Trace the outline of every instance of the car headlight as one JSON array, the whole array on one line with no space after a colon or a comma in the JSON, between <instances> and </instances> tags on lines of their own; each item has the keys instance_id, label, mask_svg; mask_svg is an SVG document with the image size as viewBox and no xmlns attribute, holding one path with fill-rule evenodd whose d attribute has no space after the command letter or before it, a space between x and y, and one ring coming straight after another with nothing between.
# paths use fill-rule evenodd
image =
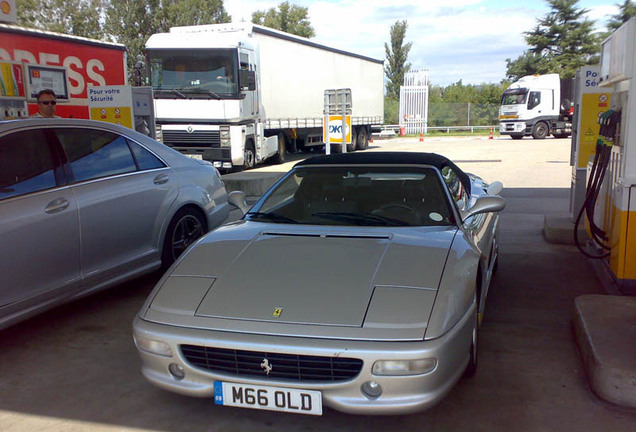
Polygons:
<instances>
[{"instance_id":1,"label":"car headlight","mask_svg":"<svg viewBox=\"0 0 636 432\"><path fill-rule=\"evenodd\" d=\"M172 357L171 347L165 342L149 339L148 338L135 336L134 339L137 348L143 351L153 354L166 357Z\"/></svg>"},{"instance_id":2,"label":"car headlight","mask_svg":"<svg viewBox=\"0 0 636 432\"><path fill-rule=\"evenodd\" d=\"M231 145L230 132L229 127L221 127L220 130L220 139L221 147L228 147Z\"/></svg>"},{"instance_id":3,"label":"car headlight","mask_svg":"<svg viewBox=\"0 0 636 432\"><path fill-rule=\"evenodd\" d=\"M380 360L375 362L372 369L372 373L375 375L386 376L396 376L419 375L430 373L437 367L437 358L429 358L427 359L411 360Z\"/></svg>"}]
</instances>

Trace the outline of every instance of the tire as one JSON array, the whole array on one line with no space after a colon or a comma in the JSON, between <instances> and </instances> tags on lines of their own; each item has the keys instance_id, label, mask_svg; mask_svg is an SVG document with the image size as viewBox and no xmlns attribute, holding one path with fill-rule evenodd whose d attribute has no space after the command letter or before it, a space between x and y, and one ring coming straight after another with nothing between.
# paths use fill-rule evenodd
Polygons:
<instances>
[{"instance_id":1,"label":"tire","mask_svg":"<svg viewBox=\"0 0 636 432\"><path fill-rule=\"evenodd\" d=\"M478 367L479 347L479 303L477 297L477 292L475 292L475 302L477 310L475 314L474 324L472 334L470 349L470 355L469 362L465 370L464 375L466 377L471 377L475 376Z\"/></svg>"},{"instance_id":2,"label":"tire","mask_svg":"<svg viewBox=\"0 0 636 432\"><path fill-rule=\"evenodd\" d=\"M285 162L286 158L286 142L284 134L282 132L277 135L278 141L278 152L274 157L275 164L276 163L281 164Z\"/></svg>"},{"instance_id":3,"label":"tire","mask_svg":"<svg viewBox=\"0 0 636 432\"><path fill-rule=\"evenodd\" d=\"M368 137L367 128L363 127L358 130L357 139L357 147L362 150L367 149L369 144Z\"/></svg>"},{"instance_id":4,"label":"tire","mask_svg":"<svg viewBox=\"0 0 636 432\"><path fill-rule=\"evenodd\" d=\"M244 154L244 160L243 169L246 170L251 169L255 167L255 152L254 143L251 141L247 141L245 145Z\"/></svg>"},{"instance_id":5,"label":"tire","mask_svg":"<svg viewBox=\"0 0 636 432\"><path fill-rule=\"evenodd\" d=\"M510 134L511 138L515 140L519 140L524 138L524 135L522 134Z\"/></svg>"},{"instance_id":6,"label":"tire","mask_svg":"<svg viewBox=\"0 0 636 432\"><path fill-rule=\"evenodd\" d=\"M207 232L207 225L204 215L198 209L185 207L179 210L174 216L168 226L164 240L162 255L162 264L164 268L169 267L190 245Z\"/></svg>"},{"instance_id":7,"label":"tire","mask_svg":"<svg viewBox=\"0 0 636 432\"><path fill-rule=\"evenodd\" d=\"M539 122L534 125L532 132L532 135L534 139L543 139L547 137L550 131L548 125L544 122Z\"/></svg>"},{"instance_id":8,"label":"tire","mask_svg":"<svg viewBox=\"0 0 636 432\"><path fill-rule=\"evenodd\" d=\"M351 135L351 144L347 144L347 152L353 152L358 148L357 145L357 137L355 128L352 128Z\"/></svg>"}]
</instances>

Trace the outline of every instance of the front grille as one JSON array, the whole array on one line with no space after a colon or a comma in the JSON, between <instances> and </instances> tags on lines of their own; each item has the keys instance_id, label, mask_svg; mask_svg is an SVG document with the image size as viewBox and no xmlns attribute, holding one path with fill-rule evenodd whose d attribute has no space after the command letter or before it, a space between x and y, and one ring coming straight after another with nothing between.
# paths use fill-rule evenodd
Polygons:
<instances>
[{"instance_id":1,"label":"front grille","mask_svg":"<svg viewBox=\"0 0 636 432\"><path fill-rule=\"evenodd\" d=\"M363 364L362 360L350 358L312 356L259 352L225 349L188 345L181 345L182 354L192 366L212 372L231 374L238 376L253 376L265 379L283 379L297 381L324 381L333 382L349 380L357 376ZM265 359L267 359L267 366L271 367L270 374L266 373Z\"/></svg>"},{"instance_id":2,"label":"front grille","mask_svg":"<svg viewBox=\"0 0 636 432\"><path fill-rule=\"evenodd\" d=\"M167 145L174 147L204 147L213 148L220 147L220 131L193 131L191 134L186 131L170 130L162 130L163 142Z\"/></svg>"}]
</instances>

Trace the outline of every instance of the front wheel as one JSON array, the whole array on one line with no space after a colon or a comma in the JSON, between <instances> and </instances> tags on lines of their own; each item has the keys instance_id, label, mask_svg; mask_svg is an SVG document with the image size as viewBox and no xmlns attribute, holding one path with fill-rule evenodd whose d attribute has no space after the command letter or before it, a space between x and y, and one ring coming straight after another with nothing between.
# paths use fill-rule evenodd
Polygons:
<instances>
[{"instance_id":1,"label":"front wheel","mask_svg":"<svg viewBox=\"0 0 636 432\"><path fill-rule=\"evenodd\" d=\"M204 216L200 211L192 208L183 208L176 213L169 225L166 234L162 254L162 265L166 268L170 266L186 249L206 232L206 224Z\"/></svg>"},{"instance_id":2,"label":"front wheel","mask_svg":"<svg viewBox=\"0 0 636 432\"><path fill-rule=\"evenodd\" d=\"M357 141L356 143L357 137L356 132L354 128L352 128L351 133L351 144L347 144L347 152L354 152L357 148Z\"/></svg>"},{"instance_id":3,"label":"front wheel","mask_svg":"<svg viewBox=\"0 0 636 432\"><path fill-rule=\"evenodd\" d=\"M549 128L547 124L543 122L539 122L535 124L533 128L532 135L534 139L542 139L546 138L549 133Z\"/></svg>"},{"instance_id":4,"label":"front wheel","mask_svg":"<svg viewBox=\"0 0 636 432\"><path fill-rule=\"evenodd\" d=\"M255 167L255 152L254 145L252 141L248 141L245 145L244 154L244 160L243 169L247 170Z\"/></svg>"}]
</instances>

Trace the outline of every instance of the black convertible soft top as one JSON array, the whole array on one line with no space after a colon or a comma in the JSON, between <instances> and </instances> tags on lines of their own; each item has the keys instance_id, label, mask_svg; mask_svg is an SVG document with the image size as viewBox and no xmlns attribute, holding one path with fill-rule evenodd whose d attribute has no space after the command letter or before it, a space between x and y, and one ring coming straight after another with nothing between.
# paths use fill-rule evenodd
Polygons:
<instances>
[{"instance_id":1,"label":"black convertible soft top","mask_svg":"<svg viewBox=\"0 0 636 432\"><path fill-rule=\"evenodd\" d=\"M446 157L435 153L411 152L369 152L359 153L344 153L312 157L296 164L295 167L318 165L425 165L432 166L437 168L441 172L443 168L448 166L456 172L466 191L470 194L471 184L469 176L465 173Z\"/></svg>"}]
</instances>

